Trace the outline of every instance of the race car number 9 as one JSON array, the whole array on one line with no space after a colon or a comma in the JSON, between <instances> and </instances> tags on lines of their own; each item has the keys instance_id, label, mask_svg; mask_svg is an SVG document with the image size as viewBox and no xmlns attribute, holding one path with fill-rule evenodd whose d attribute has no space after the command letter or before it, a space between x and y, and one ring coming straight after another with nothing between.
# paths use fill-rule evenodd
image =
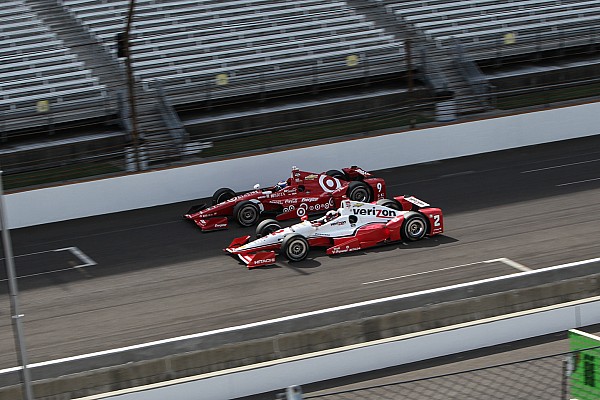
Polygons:
<instances>
[{"instance_id":1,"label":"race car number 9","mask_svg":"<svg viewBox=\"0 0 600 400\"><path fill-rule=\"evenodd\" d=\"M319 179L319 183L322 189L326 192L332 192L340 188L342 186L341 185L340 181L336 178L325 175L321 175Z\"/></svg>"}]
</instances>

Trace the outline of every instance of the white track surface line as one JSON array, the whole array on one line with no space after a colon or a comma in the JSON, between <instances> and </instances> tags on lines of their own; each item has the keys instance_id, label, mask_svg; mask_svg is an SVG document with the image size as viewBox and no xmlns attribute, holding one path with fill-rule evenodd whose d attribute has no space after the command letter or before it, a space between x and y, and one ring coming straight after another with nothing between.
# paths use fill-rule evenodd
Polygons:
<instances>
[{"instance_id":1,"label":"white track surface line","mask_svg":"<svg viewBox=\"0 0 600 400\"><path fill-rule=\"evenodd\" d=\"M115 348L97 352L41 362L28 364L29 368L58 364L65 362L86 359L109 354L113 354L124 351L147 348L153 346L176 342L181 340L199 338L226 332L236 331L251 327L255 327L317 315L322 315L327 313L355 308L361 306L370 305L430 293L435 293L457 288L466 287L471 285L504 280L512 276L510 274L498 277L490 278L457 284L439 288L429 289L411 293L392 296L339 306L293 315L241 325L187 335L165 339L128 346L120 348ZM551 270L558 270L596 262L600 262L600 257L598 257L549 267L516 274L517 275L525 276ZM23 368L19 366L0 370L0 375L9 372L21 370ZM472 263L466 265L479 264L477 263ZM490 263L495 260L489 260Z\"/></svg>"},{"instance_id":2,"label":"white track surface line","mask_svg":"<svg viewBox=\"0 0 600 400\"><path fill-rule=\"evenodd\" d=\"M476 262L463 264L455 266L442 268L433 270L410 274L394 277L388 278L372 281L362 283L362 285L366 285L383 282L401 279L409 277L417 276L437 272L450 270L468 266L470 266L487 262L488 261L480 261ZM488 262L492 262L496 260L491 260Z\"/></svg>"},{"instance_id":3,"label":"white track surface line","mask_svg":"<svg viewBox=\"0 0 600 400\"><path fill-rule=\"evenodd\" d=\"M97 265L98 264L76 247L67 247L69 248L56 249L55 252L62 251L69 251L83 263L84 264L76 266L73 268L80 268L84 267Z\"/></svg>"},{"instance_id":4,"label":"white track surface line","mask_svg":"<svg viewBox=\"0 0 600 400\"><path fill-rule=\"evenodd\" d=\"M531 271L531 269L525 266L510 259L506 258L501 258L497 260L497 261L501 262L509 266L521 271L526 272Z\"/></svg>"},{"instance_id":5,"label":"white track surface line","mask_svg":"<svg viewBox=\"0 0 600 400\"><path fill-rule=\"evenodd\" d=\"M577 165L600 161L600 159L595 159L591 160L578 162L559 165L548 167L542 168L523 171L520 172L522 173L529 173L548 170L559 168L567 167Z\"/></svg>"},{"instance_id":6,"label":"white track surface line","mask_svg":"<svg viewBox=\"0 0 600 400\"><path fill-rule=\"evenodd\" d=\"M42 275L76 269L97 265L97 263L76 247L69 247L67 248L63 248L43 251L25 254L14 256L15 258L36 255L53 252L69 251L77 258L83 263L81 264L70 267L43 272L33 274L23 275L18 276L18 279ZM0 279L0 283L8 280L6 279ZM3 258L0 260L4 260Z\"/></svg>"},{"instance_id":7,"label":"white track surface line","mask_svg":"<svg viewBox=\"0 0 600 400\"><path fill-rule=\"evenodd\" d=\"M450 270L479 264L486 264L500 262L524 272L532 270L522 265L507 258L499 258L495 259L487 260L475 262L449 267L438 269L422 272L394 277L378 280L366 282L362 283L362 285L366 285L401 279L405 278L437 272Z\"/></svg>"},{"instance_id":8,"label":"white track surface line","mask_svg":"<svg viewBox=\"0 0 600 400\"><path fill-rule=\"evenodd\" d=\"M558 187L571 185L583 183L599 180L600 180L600 177L596 178L595 178L584 180L571 182L555 185Z\"/></svg>"}]
</instances>

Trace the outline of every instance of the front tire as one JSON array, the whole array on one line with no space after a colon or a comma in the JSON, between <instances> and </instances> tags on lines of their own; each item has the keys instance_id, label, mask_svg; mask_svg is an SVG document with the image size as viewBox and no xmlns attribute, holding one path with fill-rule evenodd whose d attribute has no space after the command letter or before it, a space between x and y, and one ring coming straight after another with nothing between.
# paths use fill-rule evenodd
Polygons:
<instances>
[{"instance_id":1,"label":"front tire","mask_svg":"<svg viewBox=\"0 0 600 400\"><path fill-rule=\"evenodd\" d=\"M301 235L297 234L286 235L283 240L281 249L284 254L289 261L294 262L298 262L303 260L307 257L309 249L310 248L307 239Z\"/></svg>"},{"instance_id":2,"label":"front tire","mask_svg":"<svg viewBox=\"0 0 600 400\"><path fill-rule=\"evenodd\" d=\"M266 219L259 223L256 229L256 237L258 238L269 235L269 234L281 229L281 226L278 221L271 219Z\"/></svg>"},{"instance_id":3,"label":"front tire","mask_svg":"<svg viewBox=\"0 0 600 400\"><path fill-rule=\"evenodd\" d=\"M260 215L260 211L257 205L252 202L248 201L242 201L235 206L233 210L233 215L234 217L240 225L246 227L254 225L258 222Z\"/></svg>"},{"instance_id":4,"label":"front tire","mask_svg":"<svg viewBox=\"0 0 600 400\"><path fill-rule=\"evenodd\" d=\"M363 202L367 203L372 201L372 196L371 191L369 187L366 183L358 181L352 181L348 186L346 193L347 196L350 200Z\"/></svg>"},{"instance_id":5,"label":"front tire","mask_svg":"<svg viewBox=\"0 0 600 400\"><path fill-rule=\"evenodd\" d=\"M411 213L406 214L404 222L401 229L401 235L404 241L416 241L422 239L426 235L428 226L425 217L418 213L411 212Z\"/></svg>"},{"instance_id":6,"label":"front tire","mask_svg":"<svg viewBox=\"0 0 600 400\"><path fill-rule=\"evenodd\" d=\"M230 199L236 196L236 194L232 189L228 188L220 188L213 194L212 199L212 205L215 205L221 203Z\"/></svg>"}]
</instances>

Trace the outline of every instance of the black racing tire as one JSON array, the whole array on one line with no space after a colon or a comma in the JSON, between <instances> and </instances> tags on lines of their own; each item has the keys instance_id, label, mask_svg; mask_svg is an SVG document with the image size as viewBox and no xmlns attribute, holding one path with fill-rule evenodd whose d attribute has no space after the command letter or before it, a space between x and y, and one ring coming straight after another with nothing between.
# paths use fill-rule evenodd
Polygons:
<instances>
[{"instance_id":1,"label":"black racing tire","mask_svg":"<svg viewBox=\"0 0 600 400\"><path fill-rule=\"evenodd\" d=\"M328 176L340 179L347 181L349 180L347 176L344 172L337 170L328 170L327 172L326 170L326 175L328 175Z\"/></svg>"},{"instance_id":2,"label":"black racing tire","mask_svg":"<svg viewBox=\"0 0 600 400\"><path fill-rule=\"evenodd\" d=\"M368 203L372 201L372 193L370 187L366 183L358 181L352 181L348 186L346 193L346 195L350 200L363 202Z\"/></svg>"},{"instance_id":3,"label":"black racing tire","mask_svg":"<svg viewBox=\"0 0 600 400\"><path fill-rule=\"evenodd\" d=\"M278 221L271 219L265 219L259 223L256 229L256 237L258 238L269 235L269 234L278 230L282 228Z\"/></svg>"},{"instance_id":4,"label":"black racing tire","mask_svg":"<svg viewBox=\"0 0 600 400\"><path fill-rule=\"evenodd\" d=\"M243 201L237 204L236 204L233 210L233 216L240 225L246 227L254 225L258 222L260 215L260 211L257 205L250 201Z\"/></svg>"},{"instance_id":5,"label":"black racing tire","mask_svg":"<svg viewBox=\"0 0 600 400\"><path fill-rule=\"evenodd\" d=\"M294 262L298 262L303 260L307 257L310 247L308 242L306 238L299 234L291 234L284 237L281 248L281 251L289 261Z\"/></svg>"},{"instance_id":6,"label":"black racing tire","mask_svg":"<svg viewBox=\"0 0 600 400\"><path fill-rule=\"evenodd\" d=\"M215 205L221 203L230 199L236 196L236 194L232 189L228 188L221 188L216 191L215 192L212 197L212 205Z\"/></svg>"},{"instance_id":7,"label":"black racing tire","mask_svg":"<svg viewBox=\"0 0 600 400\"><path fill-rule=\"evenodd\" d=\"M379 205L396 210L401 211L403 210L401 205L395 200L391 199L379 199L376 204Z\"/></svg>"},{"instance_id":8,"label":"black racing tire","mask_svg":"<svg viewBox=\"0 0 600 400\"><path fill-rule=\"evenodd\" d=\"M423 215L416 212L410 212L405 215L405 219L402 225L401 230L401 235L403 240L408 241L416 241L422 239L427 234L428 228L427 220Z\"/></svg>"}]
</instances>

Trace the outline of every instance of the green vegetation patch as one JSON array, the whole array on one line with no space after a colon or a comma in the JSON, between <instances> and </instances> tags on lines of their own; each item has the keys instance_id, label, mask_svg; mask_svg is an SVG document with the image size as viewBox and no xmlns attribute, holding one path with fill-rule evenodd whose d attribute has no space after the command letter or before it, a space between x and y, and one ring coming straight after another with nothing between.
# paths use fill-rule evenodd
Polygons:
<instances>
[{"instance_id":1,"label":"green vegetation patch","mask_svg":"<svg viewBox=\"0 0 600 400\"><path fill-rule=\"evenodd\" d=\"M519 95L513 95L509 97L497 97L496 108L504 110L540 105L547 105L547 104L584 98L588 97L597 96L600 91L600 83L579 86L559 89L540 89L532 93L528 93Z\"/></svg>"},{"instance_id":2,"label":"green vegetation patch","mask_svg":"<svg viewBox=\"0 0 600 400\"><path fill-rule=\"evenodd\" d=\"M123 172L123 169L114 162L91 162L87 163L81 163L58 167L48 168L42 171L36 171L12 174L3 176L3 185L5 190L21 188L41 185L74 180Z\"/></svg>"},{"instance_id":3,"label":"green vegetation patch","mask_svg":"<svg viewBox=\"0 0 600 400\"><path fill-rule=\"evenodd\" d=\"M286 146L311 141L325 140L332 138L342 138L346 136L394 128L399 128L433 121L432 117L420 114L412 115L392 115L388 117L366 118L354 120L286 130L279 130L272 132L250 135L241 135L213 142L213 147L202 151L202 157L208 157L219 156L255 150L270 149L281 146Z\"/></svg>"}]
</instances>

